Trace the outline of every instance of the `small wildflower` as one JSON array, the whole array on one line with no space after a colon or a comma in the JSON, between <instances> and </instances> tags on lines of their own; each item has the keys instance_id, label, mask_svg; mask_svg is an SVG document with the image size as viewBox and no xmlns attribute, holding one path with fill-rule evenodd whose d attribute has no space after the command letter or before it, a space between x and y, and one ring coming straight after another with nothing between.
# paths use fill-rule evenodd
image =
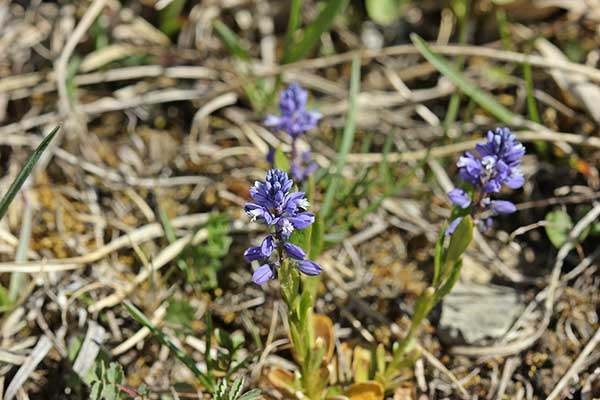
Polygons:
<instances>
[{"instance_id":1,"label":"small wildflower","mask_svg":"<svg viewBox=\"0 0 600 400\"><path fill-rule=\"evenodd\" d=\"M249 192L254 202L245 203L245 211L252 220L267 225L271 231L263 240L260 246L250 247L245 251L244 256L248 261L260 261L264 263L253 273L253 281L257 284L263 284L276 277L278 268L281 262L291 262L299 272L309 275L318 275L322 269L315 263L306 259L306 252L300 247L289 242L290 236L295 230L304 229L311 225L315 219L315 215L307 211L309 204L304 193L292 191L293 182L284 171L272 169L268 171L264 182L256 182ZM278 256L277 261L270 260L275 252Z\"/></svg>"},{"instance_id":2,"label":"small wildflower","mask_svg":"<svg viewBox=\"0 0 600 400\"><path fill-rule=\"evenodd\" d=\"M290 84L288 87L280 92L279 106L281 115L277 116L273 115L268 115L264 121L264 125L274 131L282 131L287 133L292 139L291 164L290 171L293 178L297 181L303 181L317 169L317 164L311 160L311 155L310 151L305 151L299 154L297 147L297 139L309 130L316 126L322 115L315 110L306 110L306 106L308 95L306 91L296 84ZM274 150L267 153L267 160L274 166Z\"/></svg>"},{"instance_id":3,"label":"small wildflower","mask_svg":"<svg viewBox=\"0 0 600 400\"><path fill-rule=\"evenodd\" d=\"M264 121L264 125L276 131L284 131L293 138L297 138L315 126L321 117L320 113L314 110L307 111L306 106L308 95L306 91L296 84L290 84L288 87L280 92L279 108L281 112L281 116L269 115Z\"/></svg>"},{"instance_id":4,"label":"small wildflower","mask_svg":"<svg viewBox=\"0 0 600 400\"><path fill-rule=\"evenodd\" d=\"M518 141L508 128L497 128L496 130L487 132L487 142L476 144L477 157L469 151L460 157L457 164L461 178L473 187L473 198L462 189L454 189L447 194L453 204L463 209L472 206L471 214L475 216L482 211L489 209L494 215L515 213L516 209L514 204L505 200L492 200L490 196L501 191L502 185L515 189L522 187L525 182L520 167L525 150L524 146ZM484 221L476 220L480 229L487 230L491 224L491 218ZM449 236L460 222L458 218L451 222L446 232Z\"/></svg>"}]
</instances>

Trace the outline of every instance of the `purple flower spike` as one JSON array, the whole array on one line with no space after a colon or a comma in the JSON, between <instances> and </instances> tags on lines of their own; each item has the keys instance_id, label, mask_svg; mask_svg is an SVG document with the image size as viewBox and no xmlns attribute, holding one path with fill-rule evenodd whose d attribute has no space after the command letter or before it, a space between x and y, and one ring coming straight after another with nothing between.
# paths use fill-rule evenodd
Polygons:
<instances>
[{"instance_id":1,"label":"purple flower spike","mask_svg":"<svg viewBox=\"0 0 600 400\"><path fill-rule=\"evenodd\" d=\"M250 194L254 201L245 204L245 211L252 219L267 226L271 232L263 240L260 246L251 247L245 251L244 256L249 261L262 261L263 265L257 269L253 275L253 281L258 284L262 284L275 277L281 262L288 262L295 266L301 271L306 270L306 274L316 274L319 267L315 264L301 264L306 256L306 252L298 246L293 244L288 241L295 230L308 228L314 221L315 215L306 211L310 205L303 192L292 192L293 182L284 171L272 169L268 171L264 182L256 182L250 190ZM274 253L278 255L278 262L269 262Z\"/></svg>"},{"instance_id":2,"label":"purple flower spike","mask_svg":"<svg viewBox=\"0 0 600 400\"><path fill-rule=\"evenodd\" d=\"M459 173L464 180L477 188L483 189L486 193L496 193L500 191L503 184L513 189L521 187L524 183L524 179L519 168L522 158L525 153L525 148L515 137L508 128L498 128L494 131L487 131L487 141L476 145L477 154L482 158L476 158L472 153L468 152L458 160Z\"/></svg>"},{"instance_id":3,"label":"purple flower spike","mask_svg":"<svg viewBox=\"0 0 600 400\"><path fill-rule=\"evenodd\" d=\"M269 264L265 264L261 266L253 273L252 279L255 284L261 285L266 283L271 279L274 277L274 272L272 268Z\"/></svg>"},{"instance_id":4,"label":"purple flower spike","mask_svg":"<svg viewBox=\"0 0 600 400\"><path fill-rule=\"evenodd\" d=\"M492 218L481 220L477 218L480 212L489 211L494 215L503 214L510 214L516 212L516 208L513 203L503 200L492 200L492 194L501 192L503 186L513 189L521 188L525 182L520 166L526 149L507 128L498 128L493 131L487 131L487 142L476 144L476 155L467 151L457 162L459 173L463 180L473 186L473 200L467 193L457 188L447 194L454 205L462 209L472 206L470 213L482 231L487 230L492 224ZM446 232L446 236L452 234L460 222L460 217L451 222Z\"/></svg>"},{"instance_id":5,"label":"purple flower spike","mask_svg":"<svg viewBox=\"0 0 600 400\"><path fill-rule=\"evenodd\" d=\"M468 207L471 203L471 199L469 195L464 190L457 188L455 188L448 193L448 197L449 197L452 203L463 209Z\"/></svg>"},{"instance_id":6,"label":"purple flower spike","mask_svg":"<svg viewBox=\"0 0 600 400\"><path fill-rule=\"evenodd\" d=\"M300 262L296 264L296 269L300 272L306 275L313 276L319 275L322 271L322 268L317 264L312 261L308 260L305 260Z\"/></svg>"},{"instance_id":7,"label":"purple flower spike","mask_svg":"<svg viewBox=\"0 0 600 400\"><path fill-rule=\"evenodd\" d=\"M281 112L281 116L268 115L264 121L264 125L276 131L283 131L295 139L314 127L318 122L322 115L315 110L307 111L306 106L308 95L306 91L296 84L290 84L287 88L280 92L280 96L279 107Z\"/></svg>"},{"instance_id":8,"label":"purple flower spike","mask_svg":"<svg viewBox=\"0 0 600 400\"><path fill-rule=\"evenodd\" d=\"M513 203L509 201L499 200L495 200L491 202L491 207L494 212L498 214L511 214L517 211L516 207Z\"/></svg>"}]
</instances>

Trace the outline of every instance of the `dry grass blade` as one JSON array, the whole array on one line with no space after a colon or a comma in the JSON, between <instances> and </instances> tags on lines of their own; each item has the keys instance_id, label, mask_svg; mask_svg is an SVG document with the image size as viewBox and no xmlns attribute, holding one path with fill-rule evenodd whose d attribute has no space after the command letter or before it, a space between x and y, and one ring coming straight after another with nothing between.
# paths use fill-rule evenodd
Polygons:
<instances>
[{"instance_id":1,"label":"dry grass blade","mask_svg":"<svg viewBox=\"0 0 600 400\"><path fill-rule=\"evenodd\" d=\"M97 356L100 350L100 347L105 340L105 329L100 325L93 321L90 321L85 337L76 359L73 365L73 370L82 378L84 378L89 370L94 364Z\"/></svg>"},{"instance_id":2,"label":"dry grass blade","mask_svg":"<svg viewBox=\"0 0 600 400\"><path fill-rule=\"evenodd\" d=\"M27 359L19 369L11 381L5 392L4 397L7 400L11 400L16 396L17 392L22 386L37 366L46 356L52 347L52 342L47 336L41 336L38 342Z\"/></svg>"}]
</instances>

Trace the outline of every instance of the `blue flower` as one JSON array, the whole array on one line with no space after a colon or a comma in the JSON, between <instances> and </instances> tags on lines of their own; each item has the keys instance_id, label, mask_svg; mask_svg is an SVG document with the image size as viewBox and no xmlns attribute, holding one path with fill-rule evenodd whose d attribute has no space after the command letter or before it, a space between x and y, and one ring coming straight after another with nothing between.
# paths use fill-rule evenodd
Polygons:
<instances>
[{"instance_id":1,"label":"blue flower","mask_svg":"<svg viewBox=\"0 0 600 400\"><path fill-rule=\"evenodd\" d=\"M525 153L525 148L515 137L508 128L498 128L494 131L487 131L487 142L476 144L476 150L480 158L475 157L472 153L468 152L458 160L459 173L464 180L472 185L489 193L496 193L500 191L503 184L512 189L520 188L524 183L524 179L519 168L522 158Z\"/></svg>"},{"instance_id":2,"label":"blue flower","mask_svg":"<svg viewBox=\"0 0 600 400\"><path fill-rule=\"evenodd\" d=\"M463 190L461 189L455 188L448 193L448 196L452 202L454 204L463 209L468 207L471 203L471 199L469 195Z\"/></svg>"},{"instance_id":3,"label":"blue flower","mask_svg":"<svg viewBox=\"0 0 600 400\"><path fill-rule=\"evenodd\" d=\"M322 272L322 268L318 265L312 261L308 260L306 260L296 264L296 269L300 272L306 275L313 276L318 275Z\"/></svg>"},{"instance_id":4,"label":"blue flower","mask_svg":"<svg viewBox=\"0 0 600 400\"><path fill-rule=\"evenodd\" d=\"M281 116L268 115L264 121L264 125L276 131L284 131L294 139L298 137L315 126L321 117L320 113L314 110L306 111L306 104L308 95L306 91L296 84L290 84L287 88L280 92L279 108L281 112Z\"/></svg>"},{"instance_id":5,"label":"blue flower","mask_svg":"<svg viewBox=\"0 0 600 400\"><path fill-rule=\"evenodd\" d=\"M491 208L495 213L500 214L511 214L515 212L516 212L516 207L513 203L509 201L499 200L493 200L495 201L491 201Z\"/></svg>"},{"instance_id":6,"label":"blue flower","mask_svg":"<svg viewBox=\"0 0 600 400\"><path fill-rule=\"evenodd\" d=\"M268 282L270 279L274 279L276 275L275 268L272 264L264 264L259 267L253 274L252 279L254 283L261 285Z\"/></svg>"},{"instance_id":7,"label":"blue flower","mask_svg":"<svg viewBox=\"0 0 600 400\"><path fill-rule=\"evenodd\" d=\"M254 202L245 203L245 211L252 220L267 225L271 231L263 240L260 246L249 247L243 255L249 261L261 261L265 263L256 270L253 276L253 281L258 284L265 284L268 280L276 277L278 262L268 261L275 252L279 255L278 260L286 260L295 265L297 270L306 274L318 274L320 267L310 260L305 260L306 254L302 248L289 242L292 233L298 229L304 229L311 225L315 219L314 214L306 211L310 205L303 192L296 192L292 191L293 182L284 171L272 169L268 171L264 182L256 182L249 192Z\"/></svg>"},{"instance_id":8,"label":"blue flower","mask_svg":"<svg viewBox=\"0 0 600 400\"><path fill-rule=\"evenodd\" d=\"M477 144L475 148L477 156L468 151L458 159L457 165L461 178L472 186L475 192L474 197L475 203L467 193L460 189L454 189L447 194L454 204L463 210L473 204L471 214L475 217L484 210L491 210L493 215L514 213L516 209L515 205L508 201L491 199L491 194L499 193L503 185L509 188L516 189L522 187L525 181L520 168L525 151L524 147L515 137L508 128L498 128L493 131L488 131L486 142ZM461 221L455 218L449 226L446 232L450 235ZM480 228L487 229L491 224L491 218L484 221L475 220Z\"/></svg>"}]
</instances>

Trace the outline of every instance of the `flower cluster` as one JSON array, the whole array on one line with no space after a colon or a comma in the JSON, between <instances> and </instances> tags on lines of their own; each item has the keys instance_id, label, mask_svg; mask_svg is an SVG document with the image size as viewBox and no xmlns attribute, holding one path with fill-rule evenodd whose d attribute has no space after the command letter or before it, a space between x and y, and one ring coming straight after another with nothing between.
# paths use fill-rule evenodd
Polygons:
<instances>
[{"instance_id":1,"label":"flower cluster","mask_svg":"<svg viewBox=\"0 0 600 400\"><path fill-rule=\"evenodd\" d=\"M297 139L309 130L315 127L322 115L317 110L306 110L308 94L306 91L296 84L290 84L288 87L280 92L279 108L282 114L278 116L272 115L267 116L263 124L274 131L282 131L287 133L292 139L292 163L291 172L294 179L301 181L307 178L316 168L316 164L310 160L310 152L304 152L298 155L297 146Z\"/></svg>"},{"instance_id":2,"label":"flower cluster","mask_svg":"<svg viewBox=\"0 0 600 400\"><path fill-rule=\"evenodd\" d=\"M253 274L253 281L257 284L263 284L277 276L277 269L285 262L291 262L299 272L309 275L319 275L322 268L312 261L306 259L306 254L304 250L289 241L292 232L297 229L305 229L313 223L315 218L314 214L307 212L309 205L304 193L292 191L293 182L284 171L272 169L267 172L266 181L257 183L250 189L250 194L254 202L248 202L245 206L246 213L255 221L267 225L270 231L259 246L248 248L244 254L245 258L249 261L260 260L262 264ZM272 256L276 254L276 261Z\"/></svg>"},{"instance_id":3,"label":"flower cluster","mask_svg":"<svg viewBox=\"0 0 600 400\"><path fill-rule=\"evenodd\" d=\"M470 213L474 216L485 210L490 210L494 214L510 214L516 211L515 205L509 201L501 200L492 200L490 195L500 192L502 185L515 189L522 187L524 183L524 178L519 168L525 151L524 147L507 128L497 128L496 131L487 131L487 141L476 145L477 157L469 152L460 157L457 163L460 176L473 187L472 196L464 190L456 188L449 192L448 195L453 204L462 209L472 208ZM452 221L445 234L451 235L462 219L459 217ZM491 218L483 220L477 220L481 229L485 231L491 224Z\"/></svg>"}]
</instances>

